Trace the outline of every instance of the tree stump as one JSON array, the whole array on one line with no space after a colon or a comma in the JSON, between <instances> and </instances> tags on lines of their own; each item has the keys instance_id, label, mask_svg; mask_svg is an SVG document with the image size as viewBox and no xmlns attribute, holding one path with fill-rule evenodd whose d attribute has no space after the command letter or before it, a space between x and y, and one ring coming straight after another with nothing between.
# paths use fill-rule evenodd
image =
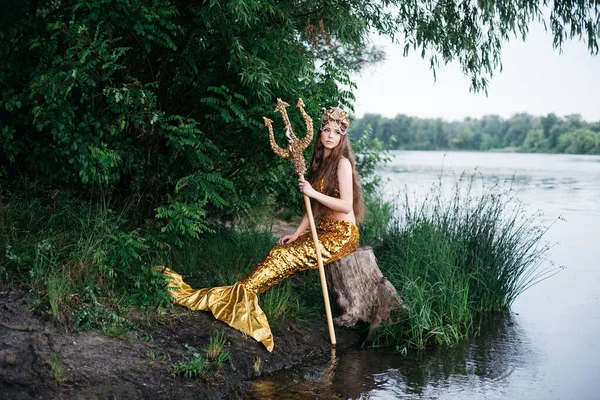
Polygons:
<instances>
[{"instance_id":1,"label":"tree stump","mask_svg":"<svg viewBox=\"0 0 600 400\"><path fill-rule=\"evenodd\" d=\"M330 293L334 293L337 303L344 313L340 316L333 319L338 326L350 327L355 325L359 320L370 323L372 328L389 319L392 310L403 307L403 303L394 286L384 277L379 268L371 246L365 246L359 248L354 252L339 260L328 264L326 269L327 283Z\"/></svg>"}]
</instances>

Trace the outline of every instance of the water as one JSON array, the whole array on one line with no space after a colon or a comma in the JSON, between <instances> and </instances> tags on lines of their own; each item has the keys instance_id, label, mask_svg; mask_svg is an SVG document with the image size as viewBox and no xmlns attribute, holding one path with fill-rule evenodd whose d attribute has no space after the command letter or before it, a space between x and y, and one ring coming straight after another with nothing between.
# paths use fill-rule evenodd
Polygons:
<instances>
[{"instance_id":1,"label":"water","mask_svg":"<svg viewBox=\"0 0 600 400\"><path fill-rule=\"evenodd\" d=\"M600 156L482 153L405 152L397 151L393 161L380 173L389 180L385 190L390 197L405 188L419 198L443 175L448 188L462 172L476 173L486 185L509 181L530 212L542 211L541 220L548 224L554 223L544 238L554 245L546 262L565 267L559 274L529 289L516 300L510 313L495 316L484 322L481 336L464 341L451 348L442 348L421 355L415 354L404 357L392 353L391 349L368 350L353 350L336 354L301 369L279 373L255 382L249 395L254 398L391 399L600 399L600 346L597 338L600 326Z\"/></svg>"}]
</instances>

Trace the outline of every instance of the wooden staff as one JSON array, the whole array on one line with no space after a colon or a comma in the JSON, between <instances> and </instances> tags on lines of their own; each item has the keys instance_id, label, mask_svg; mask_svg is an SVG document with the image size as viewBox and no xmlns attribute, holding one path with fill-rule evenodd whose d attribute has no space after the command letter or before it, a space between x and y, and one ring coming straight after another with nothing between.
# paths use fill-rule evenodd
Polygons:
<instances>
[{"instance_id":1,"label":"wooden staff","mask_svg":"<svg viewBox=\"0 0 600 400\"><path fill-rule=\"evenodd\" d=\"M326 314L330 337L331 344L335 346L336 344L336 340L330 304L325 272L321 253L319 240L317 234L313 215L309 197L304 195L305 206L309 221L311 231L315 247L321 284L325 307Z\"/></svg>"},{"instance_id":2,"label":"wooden staff","mask_svg":"<svg viewBox=\"0 0 600 400\"><path fill-rule=\"evenodd\" d=\"M274 152L282 158L291 158L296 172L300 180L304 178L304 174L306 170L305 162L303 152L312 140L314 134L312 118L305 112L303 100L299 99L297 105L303 117L307 130L305 138L300 141L294 134L286 110L289 105L279 98L275 112L280 112L284 121L288 146L286 149L280 148L275 141L273 131L272 122L269 118L263 117L265 124L269 131L269 137L271 146ZM336 340L329 298L325 272L323 264L320 246L309 197L303 194L304 202L307 215L315 248L326 314L330 337L331 344L335 346Z\"/></svg>"}]
</instances>

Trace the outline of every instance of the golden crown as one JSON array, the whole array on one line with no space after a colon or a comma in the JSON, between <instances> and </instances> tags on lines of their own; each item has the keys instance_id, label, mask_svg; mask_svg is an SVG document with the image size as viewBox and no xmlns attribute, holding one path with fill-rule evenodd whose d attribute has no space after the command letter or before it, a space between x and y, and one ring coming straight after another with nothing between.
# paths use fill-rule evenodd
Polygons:
<instances>
[{"instance_id":1,"label":"golden crown","mask_svg":"<svg viewBox=\"0 0 600 400\"><path fill-rule=\"evenodd\" d=\"M345 125L347 128L349 125L349 119L346 113L338 106L337 107L333 107L325 111L320 120L323 125L332 120Z\"/></svg>"}]
</instances>

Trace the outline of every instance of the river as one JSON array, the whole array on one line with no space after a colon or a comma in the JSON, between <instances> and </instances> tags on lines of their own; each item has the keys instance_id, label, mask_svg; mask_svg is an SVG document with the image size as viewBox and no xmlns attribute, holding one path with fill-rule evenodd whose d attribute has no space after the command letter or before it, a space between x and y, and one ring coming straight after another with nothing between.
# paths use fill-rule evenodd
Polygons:
<instances>
[{"instance_id":1,"label":"river","mask_svg":"<svg viewBox=\"0 0 600 400\"><path fill-rule=\"evenodd\" d=\"M253 398L398 399L600 399L600 342L596 337L600 332L600 156L462 152L435 152L395 151L393 160L379 173L387 179L386 192L390 197L404 190L419 197L440 179L449 187L462 172L476 173L485 184L509 182L530 213L544 213L538 218L551 226L544 238L553 245L544 264L565 267L558 274L532 287L517 298L508 314L489 317L483 325L479 336L465 340L455 346L403 357L389 349L359 349L342 352L299 369L281 372L254 382L249 396Z\"/></svg>"}]
</instances>

